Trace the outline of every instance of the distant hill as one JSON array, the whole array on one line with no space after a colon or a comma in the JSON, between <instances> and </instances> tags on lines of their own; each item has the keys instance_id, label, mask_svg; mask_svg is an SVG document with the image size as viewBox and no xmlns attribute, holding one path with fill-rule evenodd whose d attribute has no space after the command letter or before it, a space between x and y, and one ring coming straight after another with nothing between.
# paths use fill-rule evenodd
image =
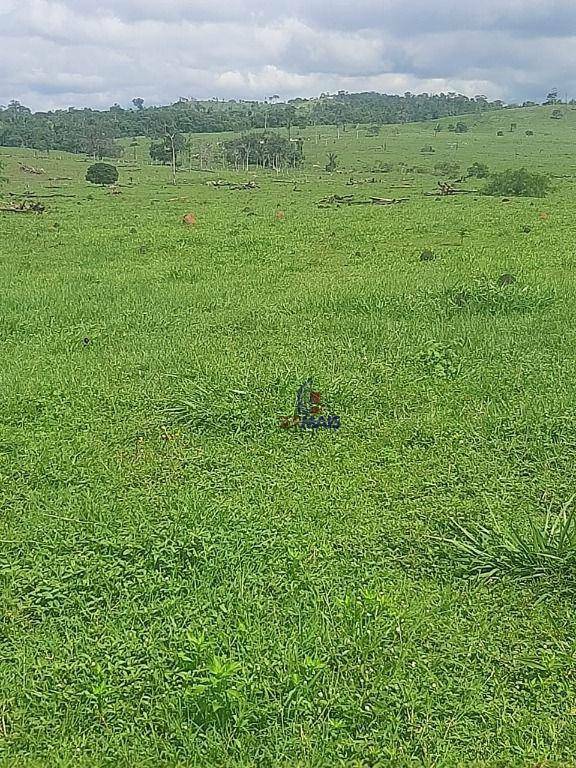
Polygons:
<instances>
[{"instance_id":1,"label":"distant hill","mask_svg":"<svg viewBox=\"0 0 576 768\"><path fill-rule=\"evenodd\" d=\"M35 112L14 100L6 107L0 107L0 147L26 147L41 150L54 149L100 156L115 156L122 150L114 143L115 139L138 136L159 137L169 132L198 133L233 131L240 132L257 129L307 127L317 125L373 124L377 126L395 123L407 123L453 117L472 113L481 115L487 111L503 109L505 105L500 101L490 102L483 96L471 98L454 93L430 95L424 94L387 95L373 92L361 93L338 92L311 99L295 99L284 103L274 96L264 102L181 99L172 105L147 107L142 99L134 98L132 108L126 109L117 104L104 111L72 108L47 112Z\"/></svg>"}]
</instances>

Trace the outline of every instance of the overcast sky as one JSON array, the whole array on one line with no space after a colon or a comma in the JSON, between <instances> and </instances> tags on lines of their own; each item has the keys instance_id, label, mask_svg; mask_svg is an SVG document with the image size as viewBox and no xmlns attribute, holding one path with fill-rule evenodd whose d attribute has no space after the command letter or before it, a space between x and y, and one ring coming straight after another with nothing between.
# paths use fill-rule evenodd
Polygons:
<instances>
[{"instance_id":1,"label":"overcast sky","mask_svg":"<svg viewBox=\"0 0 576 768\"><path fill-rule=\"evenodd\" d=\"M376 90L389 93L457 91L472 96L479 94L506 100L542 99L552 87L576 97L576 0L332 0L0 0L0 105L14 98L35 109L75 106L107 107L116 102L128 106L134 97L143 97L148 104L167 103L181 97L249 98L311 96L322 92Z\"/></svg>"}]
</instances>

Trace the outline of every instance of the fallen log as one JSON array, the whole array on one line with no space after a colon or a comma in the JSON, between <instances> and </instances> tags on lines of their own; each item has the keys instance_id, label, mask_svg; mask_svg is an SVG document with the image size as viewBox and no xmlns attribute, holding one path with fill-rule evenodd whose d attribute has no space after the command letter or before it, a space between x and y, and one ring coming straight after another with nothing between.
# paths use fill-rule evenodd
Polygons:
<instances>
[{"instance_id":1,"label":"fallen log","mask_svg":"<svg viewBox=\"0 0 576 768\"><path fill-rule=\"evenodd\" d=\"M318 201L318 205L348 204L352 204L353 200L353 196L351 195L342 196L336 195L330 195Z\"/></svg>"},{"instance_id":2,"label":"fallen log","mask_svg":"<svg viewBox=\"0 0 576 768\"><path fill-rule=\"evenodd\" d=\"M320 207L328 207L332 205L392 205L407 202L410 198L390 198L372 197L368 199L356 199L351 195L343 196L333 195L322 199L316 204Z\"/></svg>"},{"instance_id":3,"label":"fallen log","mask_svg":"<svg viewBox=\"0 0 576 768\"><path fill-rule=\"evenodd\" d=\"M23 164L20 165L20 170L26 173L38 175L42 175L46 173L44 169L40 168L37 168Z\"/></svg>"},{"instance_id":4,"label":"fallen log","mask_svg":"<svg viewBox=\"0 0 576 768\"><path fill-rule=\"evenodd\" d=\"M435 192L424 192L425 197L426 196L440 197L447 196L451 196L459 194L480 194L478 190L472 190L456 189L449 192L443 192L439 191Z\"/></svg>"},{"instance_id":5,"label":"fallen log","mask_svg":"<svg viewBox=\"0 0 576 768\"><path fill-rule=\"evenodd\" d=\"M243 183L227 182L223 180L207 181L206 185L218 188L225 188L233 190L249 190L256 189L259 187L255 181L250 181Z\"/></svg>"},{"instance_id":6,"label":"fallen log","mask_svg":"<svg viewBox=\"0 0 576 768\"><path fill-rule=\"evenodd\" d=\"M14 203L14 204L7 206L0 206L0 212L5 213L42 213L45 211L45 207L41 203L25 201L19 204Z\"/></svg>"},{"instance_id":7,"label":"fallen log","mask_svg":"<svg viewBox=\"0 0 576 768\"><path fill-rule=\"evenodd\" d=\"M379 205L389 205L407 202L410 198L395 198L391 199L372 197L371 200L372 204Z\"/></svg>"},{"instance_id":8,"label":"fallen log","mask_svg":"<svg viewBox=\"0 0 576 768\"><path fill-rule=\"evenodd\" d=\"M8 192L9 196L14 197L22 198L23 197L27 199L32 198L36 199L57 198L73 198L76 196L72 194L68 194L56 193L50 194L40 195L36 193L29 192L22 194L17 193L13 192Z\"/></svg>"}]
</instances>

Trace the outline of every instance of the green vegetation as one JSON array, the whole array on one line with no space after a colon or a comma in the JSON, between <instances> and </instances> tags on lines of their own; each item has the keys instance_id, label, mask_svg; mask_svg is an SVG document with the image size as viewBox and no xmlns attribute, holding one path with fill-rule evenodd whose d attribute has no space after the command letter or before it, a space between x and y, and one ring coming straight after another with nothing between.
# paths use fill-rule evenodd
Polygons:
<instances>
[{"instance_id":1,"label":"green vegetation","mask_svg":"<svg viewBox=\"0 0 576 768\"><path fill-rule=\"evenodd\" d=\"M471 574L489 580L505 578L519 582L549 579L546 587L550 590L573 592L576 585L576 514L570 498L559 510L549 509L544 521L529 520L525 531L505 530L497 523L491 529L479 523L472 531L457 525L456 530L457 536L452 542L464 565Z\"/></svg>"},{"instance_id":2,"label":"green vegetation","mask_svg":"<svg viewBox=\"0 0 576 768\"><path fill-rule=\"evenodd\" d=\"M134 109L125 109L116 103L107 112L88 109L73 109L34 113L16 100L0 110L0 146L33 148L41 150L55 149L92 154L96 149L97 159L116 156L117 146L113 139L140 136L158 138L166 134L166 126L170 126L172 133L231 131L248 132L254 129L305 127L320 125L355 125L372 123L371 132L382 125L399 122L411 122L470 113L477 114L504 106L502 102L489 102L483 95L472 99L455 93L435 95L408 93L402 96L373 93L340 93L326 94L314 99L295 99L286 103L274 99L269 102L241 101L201 101L183 98L167 107L147 107L141 98L133 98Z\"/></svg>"},{"instance_id":3,"label":"green vegetation","mask_svg":"<svg viewBox=\"0 0 576 768\"><path fill-rule=\"evenodd\" d=\"M86 180L93 184L105 186L115 184L118 180L119 176L117 168L112 165L104 163L97 163L90 166L86 173Z\"/></svg>"},{"instance_id":4,"label":"green vegetation","mask_svg":"<svg viewBox=\"0 0 576 768\"><path fill-rule=\"evenodd\" d=\"M290 141L274 132L254 132L223 142L222 150L225 161L237 168L243 167L247 169L252 165L264 168L279 170L283 168L297 168L303 161L303 144L301 140Z\"/></svg>"},{"instance_id":5,"label":"green vegetation","mask_svg":"<svg viewBox=\"0 0 576 768\"><path fill-rule=\"evenodd\" d=\"M460 165L458 162L448 161L444 161L435 164L434 169L435 174L441 174L447 176L457 176L460 171Z\"/></svg>"},{"instance_id":6,"label":"green vegetation","mask_svg":"<svg viewBox=\"0 0 576 768\"><path fill-rule=\"evenodd\" d=\"M166 165L171 165L174 159L176 165L180 165L179 158L186 145L184 136L178 132L169 136L167 135L159 139L150 141L149 155L151 159L156 162Z\"/></svg>"},{"instance_id":7,"label":"green vegetation","mask_svg":"<svg viewBox=\"0 0 576 768\"><path fill-rule=\"evenodd\" d=\"M90 157L14 147L0 150L7 182L0 191L0 357L0 765L4 768L340 767L345 768L568 768L576 763L574 462L576 458L576 277L573 270L574 110L553 122L550 106L469 114L464 138L446 129L454 115L415 124L383 125L379 135L335 125L291 128L303 149L302 163L278 168L226 161L222 149L242 133L189 134L174 172L149 158L150 139L123 137L118 192L85 184ZM554 181L546 198L480 195L464 169L484 165L497 175L520 166ZM342 426L338 431L281 429L279 423L294 413L297 390L309 377ZM439 193L436 165L460 169L447 177L458 194ZM330 175L324 168L331 152L339 164Z\"/></svg>"},{"instance_id":8,"label":"green vegetation","mask_svg":"<svg viewBox=\"0 0 576 768\"><path fill-rule=\"evenodd\" d=\"M486 163L474 162L467 170L467 176L471 178L477 178L481 179L486 178L490 175L490 170Z\"/></svg>"},{"instance_id":9,"label":"green vegetation","mask_svg":"<svg viewBox=\"0 0 576 768\"><path fill-rule=\"evenodd\" d=\"M545 197L550 187L550 180L546 175L528 171L525 167L517 170L510 169L497 173L491 175L489 181L483 192L488 195L538 197Z\"/></svg>"},{"instance_id":10,"label":"green vegetation","mask_svg":"<svg viewBox=\"0 0 576 768\"><path fill-rule=\"evenodd\" d=\"M337 168L338 164L338 159L336 153L329 153L326 165L325 170L330 173L334 172Z\"/></svg>"}]
</instances>

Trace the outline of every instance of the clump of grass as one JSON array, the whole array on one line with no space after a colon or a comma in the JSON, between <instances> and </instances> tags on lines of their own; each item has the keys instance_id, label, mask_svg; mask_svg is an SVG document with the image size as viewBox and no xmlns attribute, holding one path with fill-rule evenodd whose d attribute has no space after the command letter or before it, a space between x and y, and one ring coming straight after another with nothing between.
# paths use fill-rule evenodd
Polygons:
<instances>
[{"instance_id":1,"label":"clump of grass","mask_svg":"<svg viewBox=\"0 0 576 768\"><path fill-rule=\"evenodd\" d=\"M503 274L499 277L498 282L499 287L504 287L510 285L512 285L517 282L517 279L512 275L508 273Z\"/></svg>"},{"instance_id":2,"label":"clump of grass","mask_svg":"<svg viewBox=\"0 0 576 768\"><path fill-rule=\"evenodd\" d=\"M430 341L427 345L426 349L419 357L420 362L428 373L446 379L453 379L460 373L462 365L460 357L460 350L457 344L447 344L437 341Z\"/></svg>"},{"instance_id":3,"label":"clump of grass","mask_svg":"<svg viewBox=\"0 0 576 768\"><path fill-rule=\"evenodd\" d=\"M562 507L559 512L554 513L550 506L543 522L530 521L526 530L506 530L497 524L488 527L483 525L467 528L456 524L458 537L450 540L458 560L469 574L487 580L507 578L518 583L547 578L576 582L576 510L573 506L574 495Z\"/></svg>"},{"instance_id":4,"label":"clump of grass","mask_svg":"<svg viewBox=\"0 0 576 768\"><path fill-rule=\"evenodd\" d=\"M218 432L241 432L250 430L263 418L251 393L238 390L216 388L212 391L196 386L177 396L165 405L164 413L172 423L176 423L199 431Z\"/></svg>"},{"instance_id":5,"label":"clump of grass","mask_svg":"<svg viewBox=\"0 0 576 768\"><path fill-rule=\"evenodd\" d=\"M495 281L484 278L478 279L468 286L455 286L447 290L446 295L449 311L466 311L472 313L498 314L532 312L547 308L554 302L554 295L551 291L530 286L522 286L513 276L506 276L506 280L501 278Z\"/></svg>"}]
</instances>

